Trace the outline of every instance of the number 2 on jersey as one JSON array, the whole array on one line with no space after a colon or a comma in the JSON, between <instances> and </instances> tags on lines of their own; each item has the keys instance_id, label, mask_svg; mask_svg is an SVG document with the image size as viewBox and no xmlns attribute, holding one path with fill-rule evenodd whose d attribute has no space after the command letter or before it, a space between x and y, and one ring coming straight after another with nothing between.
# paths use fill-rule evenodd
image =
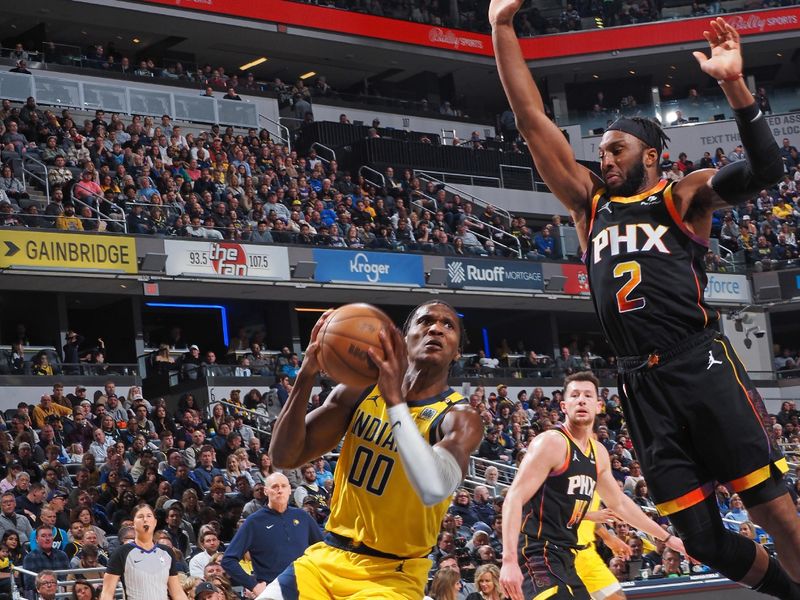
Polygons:
<instances>
[{"instance_id":1,"label":"number 2 on jersey","mask_svg":"<svg viewBox=\"0 0 800 600\"><path fill-rule=\"evenodd\" d=\"M628 261L617 264L614 268L613 273L614 278L622 278L629 274L629 278L616 293L619 312L623 313L641 309L647 304L645 298L639 297L630 298L630 295L641 282L641 270L639 262L635 261Z\"/></svg>"}]
</instances>

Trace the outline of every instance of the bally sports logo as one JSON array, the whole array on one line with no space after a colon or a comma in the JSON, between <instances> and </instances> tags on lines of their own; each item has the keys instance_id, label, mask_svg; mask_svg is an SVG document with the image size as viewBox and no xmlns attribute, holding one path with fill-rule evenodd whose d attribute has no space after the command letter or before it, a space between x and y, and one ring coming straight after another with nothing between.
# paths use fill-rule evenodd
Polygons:
<instances>
[{"instance_id":1,"label":"bally sports logo","mask_svg":"<svg viewBox=\"0 0 800 600\"><path fill-rule=\"evenodd\" d=\"M776 28L780 29L798 24L798 17L794 15L762 16L759 13L746 15L739 15L726 19L737 31L745 33L769 31Z\"/></svg>"},{"instance_id":2,"label":"bally sports logo","mask_svg":"<svg viewBox=\"0 0 800 600\"><path fill-rule=\"evenodd\" d=\"M438 27L434 27L430 29L428 37L431 42L445 45L452 46L456 49L463 47L478 49L483 49L484 45L482 40L463 37L450 30L444 30Z\"/></svg>"},{"instance_id":3,"label":"bally sports logo","mask_svg":"<svg viewBox=\"0 0 800 600\"><path fill-rule=\"evenodd\" d=\"M448 283L450 287L481 287L512 288L540 290L543 285L541 265L514 261L505 261L501 263L489 263L481 261L455 260L447 260Z\"/></svg>"}]
</instances>

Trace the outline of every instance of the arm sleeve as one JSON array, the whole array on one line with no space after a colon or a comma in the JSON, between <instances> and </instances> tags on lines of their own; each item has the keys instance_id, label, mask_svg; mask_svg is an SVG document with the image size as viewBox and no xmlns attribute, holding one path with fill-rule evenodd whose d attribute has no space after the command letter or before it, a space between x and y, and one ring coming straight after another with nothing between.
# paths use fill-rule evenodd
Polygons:
<instances>
[{"instance_id":1,"label":"arm sleeve","mask_svg":"<svg viewBox=\"0 0 800 600\"><path fill-rule=\"evenodd\" d=\"M457 487L463 478L463 473L454 456L444 448L430 446L422 437L413 420L406 404L402 403L388 408L388 413L402 463L410 482L425 506L432 506L448 498Z\"/></svg>"},{"instance_id":2,"label":"arm sleeve","mask_svg":"<svg viewBox=\"0 0 800 600\"><path fill-rule=\"evenodd\" d=\"M254 589L258 582L254 575L249 575L244 571L239 563L245 552L249 550L256 550L252 547L251 540L251 533L253 522L249 522L245 521L244 525L237 531L224 553L221 564L226 573L230 576L232 582L236 585L240 585L248 589Z\"/></svg>"},{"instance_id":3,"label":"arm sleeve","mask_svg":"<svg viewBox=\"0 0 800 600\"><path fill-rule=\"evenodd\" d=\"M767 122L756 103L748 107L734 111L742 143L746 153L746 161L736 161L720 169L711 179L711 186L722 199L732 204L737 204L747 200L763 188L773 186L783 175L783 162L777 145Z\"/></svg>"}]
</instances>

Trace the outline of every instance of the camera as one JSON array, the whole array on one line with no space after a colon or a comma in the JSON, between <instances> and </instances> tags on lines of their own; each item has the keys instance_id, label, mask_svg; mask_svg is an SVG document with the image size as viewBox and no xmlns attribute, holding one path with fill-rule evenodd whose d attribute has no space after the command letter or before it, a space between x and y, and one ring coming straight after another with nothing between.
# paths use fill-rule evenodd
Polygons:
<instances>
[{"instance_id":1,"label":"camera","mask_svg":"<svg viewBox=\"0 0 800 600\"><path fill-rule=\"evenodd\" d=\"M759 329L755 331L753 335L757 338L760 339L764 337L766 333L766 331L762 329Z\"/></svg>"}]
</instances>

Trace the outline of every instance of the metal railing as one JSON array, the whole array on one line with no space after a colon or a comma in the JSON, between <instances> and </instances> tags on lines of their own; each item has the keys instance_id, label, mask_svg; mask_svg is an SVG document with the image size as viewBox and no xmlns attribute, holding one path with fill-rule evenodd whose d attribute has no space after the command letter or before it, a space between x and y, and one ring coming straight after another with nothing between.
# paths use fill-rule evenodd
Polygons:
<instances>
[{"instance_id":1,"label":"metal railing","mask_svg":"<svg viewBox=\"0 0 800 600\"><path fill-rule=\"evenodd\" d=\"M264 115L259 113L258 117L260 121L262 120L272 125L277 126L279 134L269 130L269 127L262 127L265 129L272 135L273 135L287 146L288 153L290 154L292 150L291 143L291 133L288 127ZM281 134L285 132L285 137Z\"/></svg>"},{"instance_id":2,"label":"metal railing","mask_svg":"<svg viewBox=\"0 0 800 600\"><path fill-rule=\"evenodd\" d=\"M497 177L473 175L466 173L458 173L439 171L425 169L415 171L416 176L425 175L437 179L445 183L459 183L463 185L469 185L487 187L499 188L503 187L501 179Z\"/></svg>"},{"instance_id":3,"label":"metal railing","mask_svg":"<svg viewBox=\"0 0 800 600\"><path fill-rule=\"evenodd\" d=\"M417 171L414 175L422 180L434 183L435 185L440 186L452 195L457 195L470 202L474 205L479 206L485 209L490 206L494 209L495 213L502 217L506 221L506 225L510 226L512 217L511 213L507 210L496 206L482 199L453 185L440 180L430 175L423 171Z\"/></svg>"},{"instance_id":4,"label":"metal railing","mask_svg":"<svg viewBox=\"0 0 800 600\"><path fill-rule=\"evenodd\" d=\"M320 160L327 165L332 161L338 160L335 151L331 148L319 142L315 141L315 142L311 144L310 149L314 149L318 148L330 154L330 158L326 158L318 153L317 155Z\"/></svg>"},{"instance_id":5,"label":"metal railing","mask_svg":"<svg viewBox=\"0 0 800 600\"><path fill-rule=\"evenodd\" d=\"M121 225L124 233L128 234L127 225L127 219L125 214L123 212L123 218L117 219L103 213L99 208L100 202L105 202L104 198L95 194L91 193L87 196L93 198L98 203L97 208L75 196L75 186L73 186L71 193L71 198L72 202L78 205L89 208L96 217L98 224L98 230L100 230L100 222L106 222L106 230L108 227L108 223L112 223Z\"/></svg>"},{"instance_id":6,"label":"metal railing","mask_svg":"<svg viewBox=\"0 0 800 600\"><path fill-rule=\"evenodd\" d=\"M508 487L513 480L518 469L515 465L490 460L475 456L470 456L470 459L467 472L467 478L472 480L481 482L482 486L485 482L485 472L487 467L492 466L498 470L498 478L497 485L504 487Z\"/></svg>"},{"instance_id":7,"label":"metal railing","mask_svg":"<svg viewBox=\"0 0 800 600\"><path fill-rule=\"evenodd\" d=\"M521 246L519 239L505 231L490 224L485 223L471 216L465 217L465 222L481 226L481 228L488 228L490 232L496 233L502 235L504 239L508 239L512 240L516 243L516 247L510 246L498 241L491 236L485 234L473 228L469 229L474 235L485 242L491 240L495 247L499 246L515 254L519 258L523 258Z\"/></svg>"},{"instance_id":8,"label":"metal railing","mask_svg":"<svg viewBox=\"0 0 800 600\"><path fill-rule=\"evenodd\" d=\"M91 573L105 573L106 567L98 564L98 567L84 568L72 568L64 570L53 570L57 580L59 589L64 588L64 591L58 591L55 596L58 598L66 598L72 596L72 592L65 589L73 587L78 579L66 579L67 576ZM12 598L25 598L19 590L16 581L16 577L10 577L11 595ZM11 565L11 571L34 578L39 574L16 565ZM125 598L124 588L121 579L117 582L115 590L114 597L124 600ZM81 579L80 581L91 584L102 584L104 578L96 579Z\"/></svg>"},{"instance_id":9,"label":"metal railing","mask_svg":"<svg viewBox=\"0 0 800 600\"><path fill-rule=\"evenodd\" d=\"M215 123L243 127L259 127L259 118L257 105L251 102L211 98L197 95L196 90L190 89L172 92L157 90L141 85L130 85L124 82L99 83L77 80L72 76L64 77L37 71L30 75L0 71L0 86L3 90L3 97L10 100L23 102L29 97L33 97L39 104L78 109L102 109L109 112L150 116L171 115L177 120L201 123Z\"/></svg>"},{"instance_id":10,"label":"metal railing","mask_svg":"<svg viewBox=\"0 0 800 600\"><path fill-rule=\"evenodd\" d=\"M499 247L504 249L513 254L518 258L522 258L521 245L518 238L512 236L507 232L492 225L483 222L471 216L465 216L465 222L469 222L474 224L482 229L487 228L492 232L501 234L505 237L512 239L516 243L516 247L505 244L473 228L469 229L475 236L484 242L491 241L495 247ZM439 204L436 198L430 196L423 192L418 190L419 194L433 205L433 212L439 211ZM409 203L423 211L431 211L430 207L426 206L423 201L416 199L412 199Z\"/></svg>"},{"instance_id":11,"label":"metal railing","mask_svg":"<svg viewBox=\"0 0 800 600\"><path fill-rule=\"evenodd\" d=\"M217 403L249 416L252 422L258 425L248 425L251 429L271 439L271 431L262 428L264 423L270 426L275 419L270 419L267 414L245 408L223 400L222 401L212 400L207 407L207 412L209 419L213 414L213 406Z\"/></svg>"},{"instance_id":12,"label":"metal railing","mask_svg":"<svg viewBox=\"0 0 800 600\"><path fill-rule=\"evenodd\" d=\"M28 187L27 177L39 182L44 188L48 205L50 202L50 190L47 166L41 161L27 154L23 156L21 168L23 186ZM34 171L28 167L28 163L32 163L42 170L38 172Z\"/></svg>"},{"instance_id":13,"label":"metal railing","mask_svg":"<svg viewBox=\"0 0 800 600\"><path fill-rule=\"evenodd\" d=\"M362 165L358 171L358 176L363 176L366 181L374 185L385 189L386 185L386 180L384 175L378 171L366 165ZM365 171L369 174L375 175L379 178L380 182L374 181L364 174Z\"/></svg>"},{"instance_id":14,"label":"metal railing","mask_svg":"<svg viewBox=\"0 0 800 600\"><path fill-rule=\"evenodd\" d=\"M779 442L778 444L787 459L787 463L791 468L796 469L800 464L800 444L788 443L783 443Z\"/></svg>"}]
</instances>

